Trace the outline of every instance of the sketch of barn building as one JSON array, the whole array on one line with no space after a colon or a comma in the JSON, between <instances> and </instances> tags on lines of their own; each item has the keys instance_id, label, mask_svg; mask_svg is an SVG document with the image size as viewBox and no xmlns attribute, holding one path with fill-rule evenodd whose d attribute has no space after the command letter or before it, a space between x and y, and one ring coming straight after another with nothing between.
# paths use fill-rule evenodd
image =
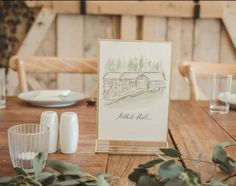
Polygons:
<instances>
[{"instance_id":1,"label":"sketch of barn building","mask_svg":"<svg viewBox=\"0 0 236 186\"><path fill-rule=\"evenodd\" d=\"M105 99L115 99L129 95L134 95L138 93L138 92L141 93L149 91L159 91L165 88L166 86L166 79L164 73L160 72L122 72L124 73L116 72L108 72L104 75L103 79L104 83L104 90L103 94Z\"/></svg>"},{"instance_id":2,"label":"sketch of barn building","mask_svg":"<svg viewBox=\"0 0 236 186\"><path fill-rule=\"evenodd\" d=\"M103 90L104 98L114 96L115 92L117 92L119 88L120 87L122 82L121 83L119 79L122 74L123 73L115 72L109 72L105 74L103 78L103 86L104 86Z\"/></svg>"}]
</instances>

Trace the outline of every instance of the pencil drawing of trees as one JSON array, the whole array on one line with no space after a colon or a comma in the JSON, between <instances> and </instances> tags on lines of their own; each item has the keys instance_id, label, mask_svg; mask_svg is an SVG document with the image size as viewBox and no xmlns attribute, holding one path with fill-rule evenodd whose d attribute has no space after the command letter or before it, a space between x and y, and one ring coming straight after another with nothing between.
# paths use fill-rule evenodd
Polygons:
<instances>
[{"instance_id":1,"label":"pencil drawing of trees","mask_svg":"<svg viewBox=\"0 0 236 186\"><path fill-rule=\"evenodd\" d=\"M108 58L105 67L105 74L103 78L104 83L104 89L103 93L104 97L108 102L110 104L114 103L127 97L135 97L148 92L157 92L161 93L161 91L165 89L166 85L166 81L164 72L160 68L160 62L156 60L150 59L148 57L140 56L135 56L127 59L118 57L119 58Z\"/></svg>"}]
</instances>

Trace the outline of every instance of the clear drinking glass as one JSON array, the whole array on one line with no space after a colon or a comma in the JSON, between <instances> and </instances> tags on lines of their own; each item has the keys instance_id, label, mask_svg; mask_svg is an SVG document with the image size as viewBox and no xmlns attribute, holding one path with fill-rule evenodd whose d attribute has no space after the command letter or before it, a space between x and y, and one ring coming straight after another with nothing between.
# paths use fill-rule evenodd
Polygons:
<instances>
[{"instance_id":1,"label":"clear drinking glass","mask_svg":"<svg viewBox=\"0 0 236 186\"><path fill-rule=\"evenodd\" d=\"M0 109L5 108L6 106L6 95L5 80L5 70L4 68L0 68Z\"/></svg>"},{"instance_id":2,"label":"clear drinking glass","mask_svg":"<svg viewBox=\"0 0 236 186\"><path fill-rule=\"evenodd\" d=\"M229 112L229 102L231 90L232 79L232 75L227 75L213 74L211 85L210 107L210 112L215 113L224 114Z\"/></svg>"},{"instance_id":3,"label":"clear drinking glass","mask_svg":"<svg viewBox=\"0 0 236 186\"><path fill-rule=\"evenodd\" d=\"M17 167L21 168L27 172L29 172L27 173L33 172L33 161L34 157L38 155L41 152L44 157L46 162L48 151L49 132L49 128L45 125L33 124L23 124L21 125L17 125L12 127L8 129L8 138L9 150L11 159L13 166L13 167Z\"/></svg>"}]
</instances>

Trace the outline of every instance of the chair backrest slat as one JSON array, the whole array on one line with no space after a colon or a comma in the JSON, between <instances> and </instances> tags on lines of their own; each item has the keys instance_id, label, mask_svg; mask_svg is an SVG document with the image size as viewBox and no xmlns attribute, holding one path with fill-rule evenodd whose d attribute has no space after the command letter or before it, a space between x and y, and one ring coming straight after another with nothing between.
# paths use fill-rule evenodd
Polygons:
<instances>
[{"instance_id":1,"label":"chair backrest slat","mask_svg":"<svg viewBox=\"0 0 236 186\"><path fill-rule=\"evenodd\" d=\"M96 74L97 72L97 59L95 58L67 58L49 57L29 56L23 57L17 56L13 56L10 60L10 68L17 72L18 74L21 90L22 92L28 91L27 81L26 74L29 73L75 73L92 74Z\"/></svg>"},{"instance_id":2,"label":"chair backrest slat","mask_svg":"<svg viewBox=\"0 0 236 186\"><path fill-rule=\"evenodd\" d=\"M220 74L223 75L232 74L234 80L235 78L236 80L236 64L227 64L211 63L192 61L184 61L183 63L179 65L179 71L183 77L187 78L189 83L190 88L191 98L193 100L199 100L200 98L200 90L197 83L197 78L206 79L207 79L211 78L214 73Z\"/></svg>"}]
</instances>

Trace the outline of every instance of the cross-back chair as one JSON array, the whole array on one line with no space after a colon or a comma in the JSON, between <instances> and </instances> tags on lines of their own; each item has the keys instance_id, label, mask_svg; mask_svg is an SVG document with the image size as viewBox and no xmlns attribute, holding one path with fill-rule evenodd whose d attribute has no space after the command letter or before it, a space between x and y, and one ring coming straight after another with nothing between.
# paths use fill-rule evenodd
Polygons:
<instances>
[{"instance_id":1,"label":"cross-back chair","mask_svg":"<svg viewBox=\"0 0 236 186\"><path fill-rule=\"evenodd\" d=\"M24 92L28 91L27 74L28 73L73 73L92 74L96 74L97 72L97 59L95 58L69 58L49 57L29 56L23 57L17 56L13 56L10 60L10 68L15 71L17 72L19 80L20 88L20 92Z\"/></svg>"},{"instance_id":2,"label":"cross-back chair","mask_svg":"<svg viewBox=\"0 0 236 186\"><path fill-rule=\"evenodd\" d=\"M232 74L234 80L236 77L236 64L226 64L212 63L208 63L193 61L184 61L183 63L179 65L179 72L180 72L182 76L186 78L189 84L190 88L190 95L192 100L197 100L201 99L200 97L201 91L197 82L197 78L206 79L210 79L214 73L225 75L230 74Z\"/></svg>"}]
</instances>

